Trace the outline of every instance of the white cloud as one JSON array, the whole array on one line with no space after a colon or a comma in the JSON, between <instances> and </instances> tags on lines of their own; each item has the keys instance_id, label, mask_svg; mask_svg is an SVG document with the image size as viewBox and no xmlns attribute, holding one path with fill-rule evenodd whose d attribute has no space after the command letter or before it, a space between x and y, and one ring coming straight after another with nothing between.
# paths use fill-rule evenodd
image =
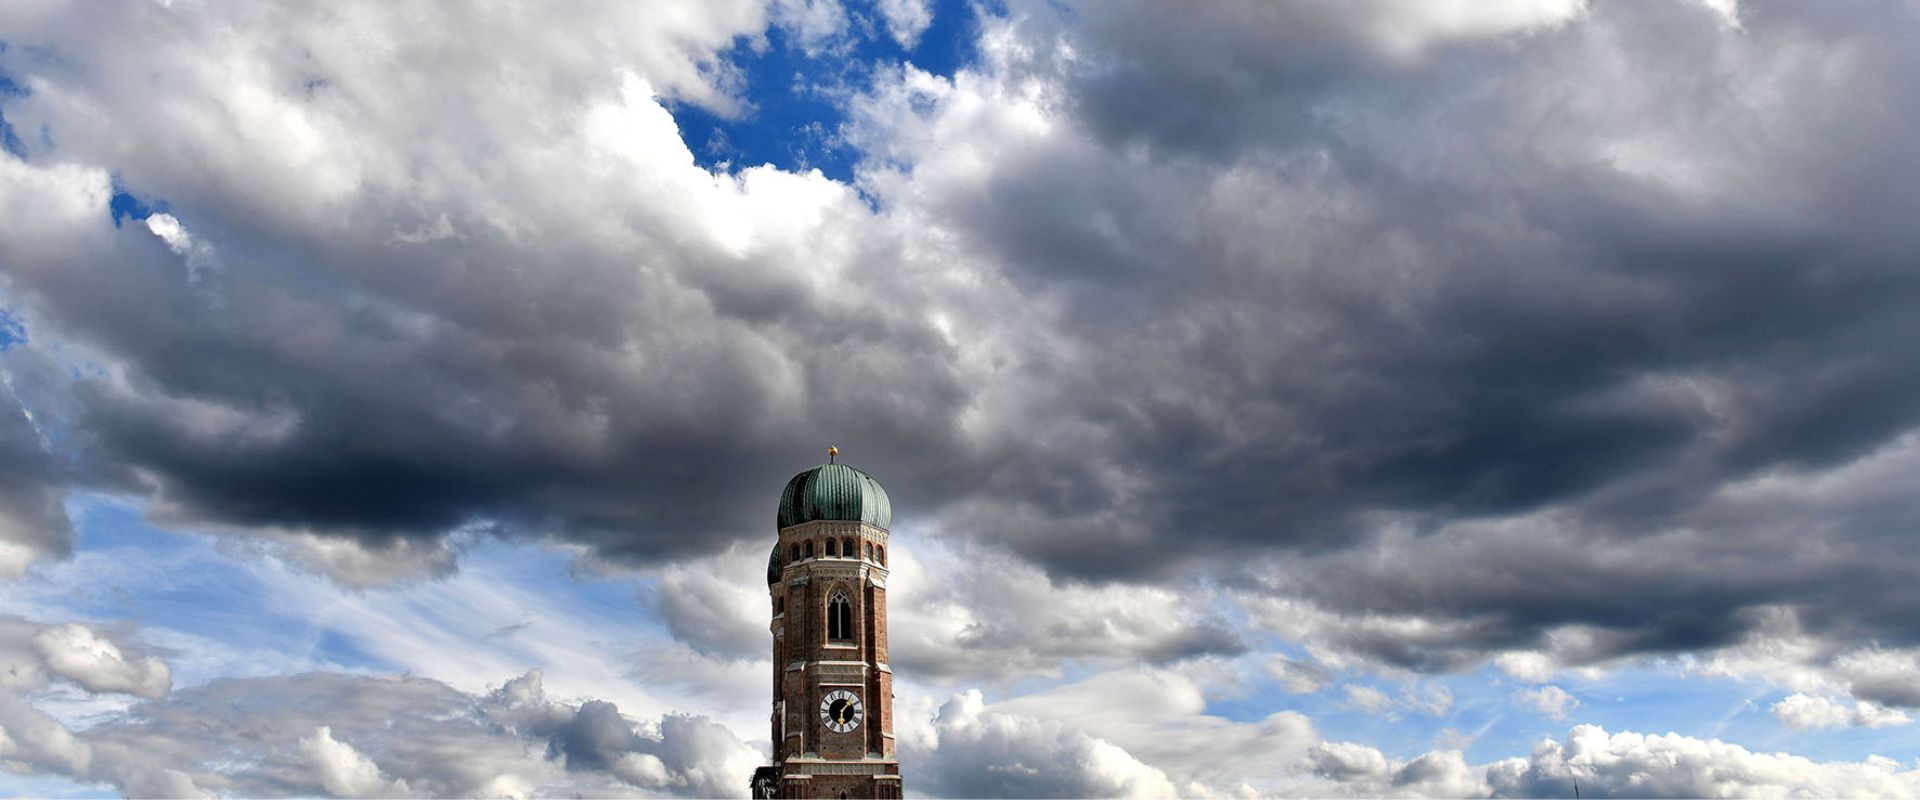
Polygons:
<instances>
[{"instance_id":1,"label":"white cloud","mask_svg":"<svg viewBox=\"0 0 1920 800\"><path fill-rule=\"evenodd\" d=\"M16 617L0 615L0 685L0 690L23 692L41 689L54 680L67 680L89 693L124 693L146 698L161 698L169 692L173 680L168 665L156 656L128 657L118 644L94 628L77 622L46 626Z\"/></svg>"},{"instance_id":2,"label":"white cloud","mask_svg":"<svg viewBox=\"0 0 1920 800\"><path fill-rule=\"evenodd\" d=\"M1356 684L1349 684L1344 689L1346 696L1346 701L1349 705L1371 714L1383 713L1393 707L1394 703L1389 696L1377 688Z\"/></svg>"},{"instance_id":3,"label":"white cloud","mask_svg":"<svg viewBox=\"0 0 1920 800\"><path fill-rule=\"evenodd\" d=\"M1528 797L1571 796L1573 781L1578 780L1583 793L1600 795L1721 797L1800 796L1903 797L1920 792L1920 771L1901 768L1889 759L1871 758L1865 762L1821 762L1785 753L1755 753L1737 745L1670 734L1650 735L1628 732L1610 734L1598 726L1584 725L1571 729L1565 744L1550 740L1540 743L1530 756L1494 763L1488 767L1487 777L1495 795Z\"/></svg>"},{"instance_id":4,"label":"white cloud","mask_svg":"<svg viewBox=\"0 0 1920 800\"><path fill-rule=\"evenodd\" d=\"M918 782L935 794L952 796L1083 797L1165 797L1180 794L1162 771L1145 764L1121 748L1062 722L987 710L978 690L957 695L940 708L932 726L937 752L920 756Z\"/></svg>"},{"instance_id":5,"label":"white cloud","mask_svg":"<svg viewBox=\"0 0 1920 800\"><path fill-rule=\"evenodd\" d=\"M488 695L468 695L431 680L313 673L284 677L224 680L135 706L122 715L74 733L8 694L0 694L0 726L7 730L4 758L81 780L109 782L124 793L195 797L205 790L234 795L324 792L336 796L524 796L629 794L639 791L702 796L744 795L746 777L763 756L708 719L672 714L646 726L633 723L604 701L573 704L549 699L536 672L509 681Z\"/></svg>"},{"instance_id":6,"label":"white cloud","mask_svg":"<svg viewBox=\"0 0 1920 800\"><path fill-rule=\"evenodd\" d=\"M125 692L148 698L162 698L171 688L171 677L167 664L152 656L128 660L113 642L99 636L89 627L74 622L42 629L33 638L50 672L73 681L91 692Z\"/></svg>"},{"instance_id":7,"label":"white cloud","mask_svg":"<svg viewBox=\"0 0 1920 800\"><path fill-rule=\"evenodd\" d=\"M1100 673L1076 682L1016 696L983 708L986 713L1057 722L1118 747L1132 757L1161 770L1185 794L1229 789L1243 785L1271 788L1282 784L1289 769L1318 738L1310 719L1294 710L1277 711L1255 722L1238 722L1207 713L1207 685L1193 675L1207 669L1121 669Z\"/></svg>"},{"instance_id":8,"label":"white cloud","mask_svg":"<svg viewBox=\"0 0 1920 800\"><path fill-rule=\"evenodd\" d=\"M1379 688L1360 684L1348 684L1344 690L1347 705L1370 714L1378 714L1409 711L1430 716L1440 716L1452 707L1453 697L1450 690L1438 684L1410 685L1403 689L1398 697L1391 696Z\"/></svg>"},{"instance_id":9,"label":"white cloud","mask_svg":"<svg viewBox=\"0 0 1920 800\"><path fill-rule=\"evenodd\" d=\"M1557 669L1557 665L1547 655L1537 652L1507 652L1496 657L1495 662L1500 669L1508 674L1521 679L1533 682L1543 682L1550 679Z\"/></svg>"},{"instance_id":10,"label":"white cloud","mask_svg":"<svg viewBox=\"0 0 1920 800\"><path fill-rule=\"evenodd\" d=\"M1384 755L1376 748L1349 742L1329 742L1314 745L1309 751L1309 763L1314 774L1344 782L1360 778L1376 778L1387 774L1390 770L1390 764Z\"/></svg>"},{"instance_id":11,"label":"white cloud","mask_svg":"<svg viewBox=\"0 0 1920 800\"><path fill-rule=\"evenodd\" d=\"M1394 763L1376 748L1349 742L1332 742L1315 745L1309 752L1307 766L1312 775L1323 780L1302 782L1288 787L1287 794L1294 796L1421 796L1454 797L1485 796L1486 788L1482 770L1468 766L1458 751L1448 750L1433 751L1403 763Z\"/></svg>"},{"instance_id":12,"label":"white cloud","mask_svg":"<svg viewBox=\"0 0 1920 800\"><path fill-rule=\"evenodd\" d=\"M818 56L824 52L837 51L851 46L853 42L848 35L849 21L846 10L839 0L773 0L772 4L774 22L787 30L797 43L811 56Z\"/></svg>"},{"instance_id":13,"label":"white cloud","mask_svg":"<svg viewBox=\"0 0 1920 800\"><path fill-rule=\"evenodd\" d=\"M350 745L334 739L329 727L321 726L298 741L297 748L313 772L314 778L327 793L336 797L355 798L383 796L396 797L408 794L404 782L391 783L383 779L377 765Z\"/></svg>"},{"instance_id":14,"label":"white cloud","mask_svg":"<svg viewBox=\"0 0 1920 800\"><path fill-rule=\"evenodd\" d=\"M1579 701L1563 689L1553 685L1548 685L1520 690L1514 694L1515 702L1552 720L1563 720L1571 709L1580 705Z\"/></svg>"},{"instance_id":15,"label":"white cloud","mask_svg":"<svg viewBox=\"0 0 1920 800\"><path fill-rule=\"evenodd\" d=\"M1832 698L1795 693L1775 703L1771 708L1772 714L1788 726L1801 730L1858 727L1872 728L1891 727L1909 724L1913 721L1906 713L1879 705L1870 701L1856 701L1851 706Z\"/></svg>"},{"instance_id":16,"label":"white cloud","mask_svg":"<svg viewBox=\"0 0 1920 800\"><path fill-rule=\"evenodd\" d=\"M1384 0L1360 5L1364 10L1345 15L1362 30L1367 41L1393 57L1410 57L1418 55L1433 45L1453 40L1520 34L1564 25L1580 17L1586 10L1586 0L1499 0L1492 2L1469 0Z\"/></svg>"},{"instance_id":17,"label":"white cloud","mask_svg":"<svg viewBox=\"0 0 1920 800\"><path fill-rule=\"evenodd\" d=\"M1209 606L1209 590L1202 586L1174 587L1121 584L1091 585L1058 581L1031 564L990 548L951 549L934 537L912 537L895 546L890 579L891 648L896 662L929 680L968 681L1010 681L1026 675L1053 675L1067 658L1164 663L1213 654L1234 655L1247 646Z\"/></svg>"},{"instance_id":18,"label":"white cloud","mask_svg":"<svg viewBox=\"0 0 1920 800\"><path fill-rule=\"evenodd\" d=\"M162 240L177 254L186 254L192 249L193 239L175 217L166 213L154 213L145 220L146 227Z\"/></svg>"},{"instance_id":19,"label":"white cloud","mask_svg":"<svg viewBox=\"0 0 1920 800\"><path fill-rule=\"evenodd\" d=\"M885 22L889 35L904 49L911 50L916 46L921 35L931 25L934 13L931 0L879 0L877 7Z\"/></svg>"}]
</instances>

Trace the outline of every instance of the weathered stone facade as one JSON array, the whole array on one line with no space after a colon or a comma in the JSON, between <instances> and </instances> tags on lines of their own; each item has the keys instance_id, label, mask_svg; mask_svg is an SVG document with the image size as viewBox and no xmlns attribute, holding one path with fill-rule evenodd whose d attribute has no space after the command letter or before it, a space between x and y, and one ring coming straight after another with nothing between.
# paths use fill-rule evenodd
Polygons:
<instances>
[{"instance_id":1,"label":"weathered stone facade","mask_svg":"<svg viewBox=\"0 0 1920 800\"><path fill-rule=\"evenodd\" d=\"M807 519L781 529L769 572L774 673L770 733L774 746L772 773L757 773L755 796L850 798L899 798L903 795L893 733L892 673L888 664L886 598L888 529L857 519ZM846 605L839 623L834 621L835 603Z\"/></svg>"}]
</instances>

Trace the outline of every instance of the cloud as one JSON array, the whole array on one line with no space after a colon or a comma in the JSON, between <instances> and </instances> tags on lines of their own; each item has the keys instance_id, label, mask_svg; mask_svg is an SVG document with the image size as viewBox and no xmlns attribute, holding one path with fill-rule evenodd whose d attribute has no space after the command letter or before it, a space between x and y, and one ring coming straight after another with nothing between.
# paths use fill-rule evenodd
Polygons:
<instances>
[{"instance_id":1,"label":"cloud","mask_svg":"<svg viewBox=\"0 0 1920 800\"><path fill-rule=\"evenodd\" d=\"M1893 797L1911 795L1920 785L1920 772L1902 768L1889 758L1871 757L1866 762L1819 762L1786 753L1756 753L1734 744L1674 735L1646 735L1628 732L1610 734L1597 726L1582 725L1570 730L1566 743L1544 740L1526 759L1515 758L1488 766L1488 780L1495 796L1532 797L1572 794L1572 782L1578 779L1583 792L1597 795L1733 797L1761 795L1811 795Z\"/></svg>"},{"instance_id":2,"label":"cloud","mask_svg":"<svg viewBox=\"0 0 1920 800\"><path fill-rule=\"evenodd\" d=\"M1388 695L1376 688L1357 684L1351 684L1345 687L1345 692L1348 704L1369 713L1383 713L1392 707L1392 700Z\"/></svg>"},{"instance_id":3,"label":"cloud","mask_svg":"<svg viewBox=\"0 0 1920 800\"><path fill-rule=\"evenodd\" d=\"M275 557L295 568L326 576L342 586L357 588L390 587L414 581L449 577L457 570L457 550L446 540L393 539L379 542L366 542L303 531L291 531L255 528L232 537L231 547L243 551L250 550Z\"/></svg>"},{"instance_id":4,"label":"cloud","mask_svg":"<svg viewBox=\"0 0 1920 800\"><path fill-rule=\"evenodd\" d=\"M0 740L0 755L40 768L84 776L92 768L93 751L56 721L21 701L10 693L0 693L0 728L5 734Z\"/></svg>"},{"instance_id":5,"label":"cloud","mask_svg":"<svg viewBox=\"0 0 1920 800\"><path fill-rule=\"evenodd\" d=\"M168 666L156 657L149 656L137 659L127 659L113 642L99 636L89 627L74 623L43 628L34 637L34 642L51 674L70 679L90 692L124 692L147 698L164 697L172 686Z\"/></svg>"},{"instance_id":6,"label":"cloud","mask_svg":"<svg viewBox=\"0 0 1920 800\"><path fill-rule=\"evenodd\" d=\"M623 718L611 704L595 700L576 705L547 698L536 671L509 681L487 695L469 695L428 679L311 673L292 676L220 680L135 706L119 717L75 733L8 696L0 708L14 758L78 779L107 781L128 794L198 795L207 791L255 796L324 793L335 796L520 796L649 792L680 795L735 796L745 793L745 778L762 757L715 723L698 717L670 716L647 728Z\"/></svg>"},{"instance_id":7,"label":"cloud","mask_svg":"<svg viewBox=\"0 0 1920 800\"><path fill-rule=\"evenodd\" d=\"M171 688L172 678L168 665L155 655L128 657L120 645L97 629L80 623L44 625L17 617L0 615L0 655L4 655L5 670L0 675L0 689L21 692L42 689L55 680L68 681L89 693L123 693L150 699L164 697Z\"/></svg>"},{"instance_id":8,"label":"cloud","mask_svg":"<svg viewBox=\"0 0 1920 800\"><path fill-rule=\"evenodd\" d=\"M382 779L378 766L347 744L334 739L328 726L320 726L309 736L301 738L297 744L298 751L306 760L320 786L331 796L347 798L386 796L403 796L407 794L404 782L390 783Z\"/></svg>"},{"instance_id":9,"label":"cloud","mask_svg":"<svg viewBox=\"0 0 1920 800\"><path fill-rule=\"evenodd\" d=\"M1576 781L1583 796L1679 796L1702 797L1788 796L1851 796L1896 797L1913 793L1920 771L1907 769L1891 759L1873 756L1862 762L1818 761L1786 753L1756 753L1734 744L1670 734L1610 733L1596 726L1582 725L1570 730L1564 743L1549 738L1538 743L1529 755L1469 766L1458 751L1437 749L1401 763L1368 746L1340 741L1312 746L1307 763L1310 778L1291 785L1285 793L1298 796L1387 796L1524 797L1571 796Z\"/></svg>"},{"instance_id":10,"label":"cloud","mask_svg":"<svg viewBox=\"0 0 1920 800\"><path fill-rule=\"evenodd\" d=\"M1282 656L1275 655L1268 658L1268 669L1287 691L1297 694L1310 694L1320 691L1331 680L1326 670L1317 665L1303 662Z\"/></svg>"},{"instance_id":11,"label":"cloud","mask_svg":"<svg viewBox=\"0 0 1920 800\"><path fill-rule=\"evenodd\" d=\"M1330 742L1316 745L1308 751L1308 764L1311 774L1327 782L1307 782L1293 788L1305 795L1324 794L1348 796L1484 796L1487 788L1478 771L1468 766L1458 751L1432 751L1405 763L1394 764L1375 748L1346 742Z\"/></svg>"},{"instance_id":12,"label":"cloud","mask_svg":"<svg viewBox=\"0 0 1920 800\"><path fill-rule=\"evenodd\" d=\"M1410 685L1396 698L1376 687L1358 684L1348 684L1344 689L1347 705L1370 714L1394 714L1403 710L1433 716L1444 714L1452 705L1453 699L1451 691L1440 685L1429 685L1420 690Z\"/></svg>"},{"instance_id":13,"label":"cloud","mask_svg":"<svg viewBox=\"0 0 1920 800\"><path fill-rule=\"evenodd\" d=\"M986 711L981 695L975 691L958 695L941 707L933 723L938 756L923 762L929 767L919 779L932 794L951 796L1086 797L1153 797L1179 794L1164 772L1142 763L1120 748L1060 722Z\"/></svg>"},{"instance_id":14,"label":"cloud","mask_svg":"<svg viewBox=\"0 0 1920 800\"><path fill-rule=\"evenodd\" d=\"M652 586L643 595L675 639L704 654L729 658L760 656L770 652L771 636L768 627L772 612L771 599L764 584L741 576L757 575L752 567L765 564L765 550L742 546L716 558L688 562L659 570Z\"/></svg>"},{"instance_id":15,"label":"cloud","mask_svg":"<svg viewBox=\"0 0 1920 800\"><path fill-rule=\"evenodd\" d=\"M1054 673L1063 660L1168 663L1209 656L1234 656L1248 651L1248 644L1203 600L1211 595L1204 586L1162 586L1115 583L1100 585L1057 581L1033 565L992 550L948 547L933 536L895 542L889 567L890 649L895 663L926 680L1010 681L1024 675Z\"/></svg>"},{"instance_id":16,"label":"cloud","mask_svg":"<svg viewBox=\"0 0 1920 800\"><path fill-rule=\"evenodd\" d=\"M1572 708L1579 706L1580 702L1569 693L1557 686L1548 685L1524 689L1514 693L1514 702L1555 721L1564 719Z\"/></svg>"},{"instance_id":17,"label":"cloud","mask_svg":"<svg viewBox=\"0 0 1920 800\"><path fill-rule=\"evenodd\" d=\"M156 213L149 216L146 220L147 227L177 254L186 254L193 246L192 238L174 217L165 213Z\"/></svg>"},{"instance_id":18,"label":"cloud","mask_svg":"<svg viewBox=\"0 0 1920 800\"><path fill-rule=\"evenodd\" d=\"M779 484L782 440L670 448L713 465L677 461L680 519L654 496L607 503L647 479L670 438L692 445L724 417L782 427L759 409L807 413L789 403L811 371L788 357L852 363L804 345L827 337L752 329L744 316L767 320L766 287L834 280L815 265L770 256L852 242L867 215L853 193L824 179L765 170L718 177L695 167L662 101L690 100L726 110L735 87L715 53L765 25L757 4L702 4L684 14L629 13L612 19L543 15L542 30L577 29L566 46L523 41L526 26L510 19L307 18L293 6L230 19L200 7L132 4L106 28L51 12L22 17L5 68L37 89L8 103L9 123L45 129L60 142L60 159L6 157L6 179L45 201L7 217L7 281L39 343L86 343L46 389L72 403L85 482L148 496L171 523L353 539L371 551L394 551L394 539L439 538L479 519L531 534L599 530L623 554L710 551L709 533L765 519L738 503L698 500ZM516 189L503 195L469 170L483 151L522 153L514 170L538 176L561 166L613 193L567 210ZM142 224L145 243L111 224L107 170L121 182L172 207ZM124 126L155 131L126 149L92 137L69 115L79 106L108 110ZM464 82L473 58L510 39L522 57L504 84ZM200 27L230 25L231 71L203 71ZM183 274L172 247L217 247L229 271ZM787 316L802 328L831 325L868 301L843 294L810 319ZM567 255L538 244L580 224L598 230ZM346 48L362 31L394 28L419 35L383 39L391 48ZM125 83L142 64L169 64L151 92ZM770 471L715 483L747 451ZM385 78L397 71L431 77L433 99ZM521 125L564 114L565 142ZM651 266L662 280L642 279L629 258L643 239ZM831 270L860 270L871 256L846 247ZM233 358L173 357L220 340ZM309 250L284 234L317 225L326 229ZM397 240L393 231L438 229L465 235ZM636 210L622 232L589 221ZM201 166L183 171L160 152L191 153ZM115 277L115 264L151 267L129 282ZM254 139L235 147L225 112ZM431 144L414 131L467 130ZM277 187L271 199L251 195L267 175ZM59 71L64 59L92 65L84 74ZM524 480L530 468L553 476L539 487ZM659 379L670 373L701 376L698 384ZM410 176L387 167L411 161L423 168ZM862 417L858 402L829 412ZM879 337L889 313L859 338ZM333 568L331 554L301 547ZM61 58L29 60L27 48ZM731 388L711 381L732 370ZM181 351L153 349L170 338Z\"/></svg>"},{"instance_id":19,"label":"cloud","mask_svg":"<svg viewBox=\"0 0 1920 800\"><path fill-rule=\"evenodd\" d=\"M1040 720L1067 727L1047 727L1048 736L1068 736L1060 731L1075 731L1106 743L1161 772L1185 795L1234 790L1244 785L1264 789L1281 785L1289 770L1319 738L1311 720L1295 710L1279 710L1257 720L1239 721L1209 713L1208 695L1221 687L1204 677L1212 673L1203 662L1180 668L1108 670L1068 684L1033 692L981 707L980 713L1028 721L1004 723L1007 730L1031 730ZM902 732L902 748L914 738ZM956 713L973 707L962 701ZM921 760L945 757L916 755Z\"/></svg>"},{"instance_id":20,"label":"cloud","mask_svg":"<svg viewBox=\"0 0 1920 800\"><path fill-rule=\"evenodd\" d=\"M930 0L879 0L877 8L885 22L889 35L904 49L913 50L921 36L932 23L934 12Z\"/></svg>"},{"instance_id":21,"label":"cloud","mask_svg":"<svg viewBox=\"0 0 1920 800\"><path fill-rule=\"evenodd\" d=\"M1795 693L1773 704L1771 711L1774 716L1787 725L1798 730L1857 727L1878 728L1910 724L1913 720L1907 714L1867 701L1858 701L1849 706L1832 698L1811 696L1803 693Z\"/></svg>"}]
</instances>

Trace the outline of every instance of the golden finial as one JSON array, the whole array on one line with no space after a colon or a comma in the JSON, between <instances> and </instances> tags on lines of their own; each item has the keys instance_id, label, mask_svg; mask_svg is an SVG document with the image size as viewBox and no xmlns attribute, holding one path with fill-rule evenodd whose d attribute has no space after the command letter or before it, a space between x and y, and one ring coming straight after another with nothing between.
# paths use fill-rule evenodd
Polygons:
<instances>
[{"instance_id":1,"label":"golden finial","mask_svg":"<svg viewBox=\"0 0 1920 800\"><path fill-rule=\"evenodd\" d=\"M829 462L830 464L834 463L838 453L837 447L830 446L828 450Z\"/></svg>"}]
</instances>

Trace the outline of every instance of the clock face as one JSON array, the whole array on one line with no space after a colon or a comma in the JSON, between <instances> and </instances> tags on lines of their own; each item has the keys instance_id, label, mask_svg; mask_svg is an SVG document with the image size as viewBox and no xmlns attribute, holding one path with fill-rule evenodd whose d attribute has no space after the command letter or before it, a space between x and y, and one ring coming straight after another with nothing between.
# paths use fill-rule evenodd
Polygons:
<instances>
[{"instance_id":1,"label":"clock face","mask_svg":"<svg viewBox=\"0 0 1920 800\"><path fill-rule=\"evenodd\" d=\"M830 730L841 733L846 733L858 728L864 714L864 708L858 696L848 690L836 690L825 694L820 705L820 711L823 723Z\"/></svg>"}]
</instances>

